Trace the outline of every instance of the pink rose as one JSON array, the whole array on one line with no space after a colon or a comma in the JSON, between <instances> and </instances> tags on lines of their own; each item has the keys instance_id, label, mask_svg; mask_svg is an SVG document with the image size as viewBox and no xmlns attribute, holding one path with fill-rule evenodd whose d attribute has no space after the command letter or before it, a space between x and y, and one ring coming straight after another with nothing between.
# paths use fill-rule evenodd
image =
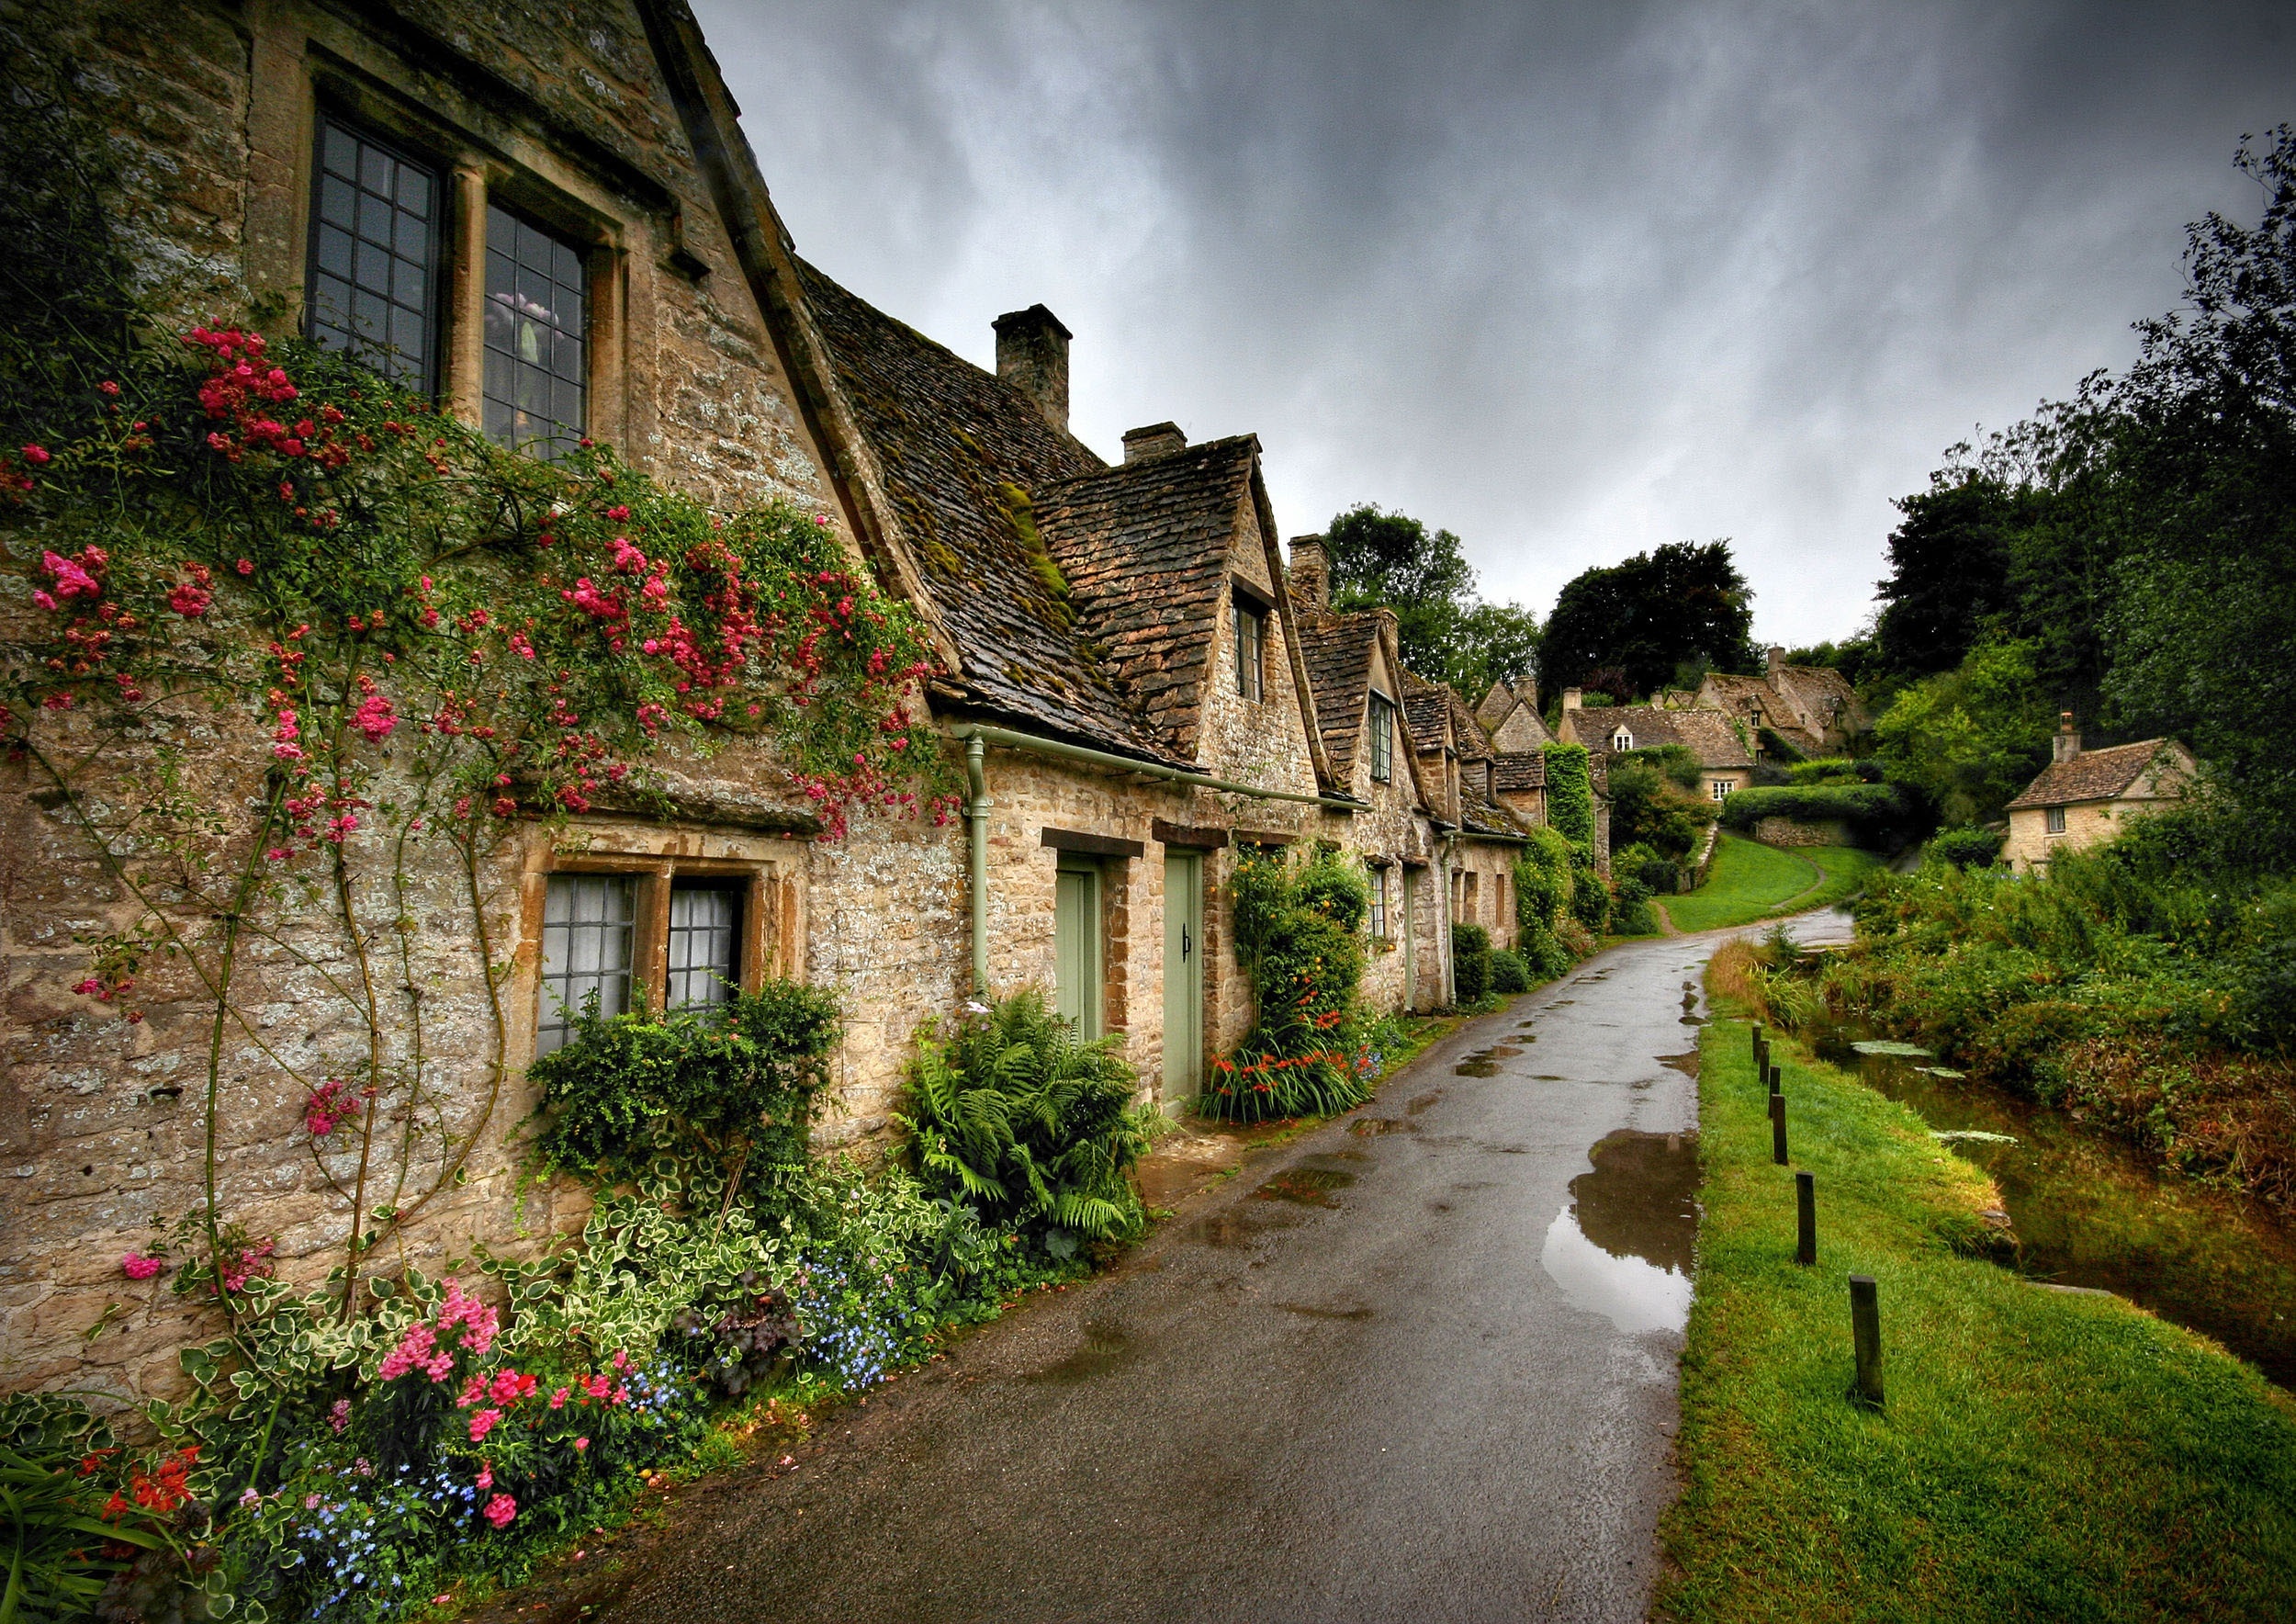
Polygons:
<instances>
[{"instance_id":1,"label":"pink rose","mask_svg":"<svg viewBox=\"0 0 2296 1624\"><path fill-rule=\"evenodd\" d=\"M498 1529L504 1528L515 1517L518 1505L512 1496L505 1493L498 1493L493 1495L483 1508L483 1516Z\"/></svg>"},{"instance_id":2,"label":"pink rose","mask_svg":"<svg viewBox=\"0 0 2296 1624\"><path fill-rule=\"evenodd\" d=\"M128 1279L140 1281L150 1280L163 1271L165 1267L163 1259L153 1257L144 1257L130 1249L120 1260L121 1270Z\"/></svg>"}]
</instances>

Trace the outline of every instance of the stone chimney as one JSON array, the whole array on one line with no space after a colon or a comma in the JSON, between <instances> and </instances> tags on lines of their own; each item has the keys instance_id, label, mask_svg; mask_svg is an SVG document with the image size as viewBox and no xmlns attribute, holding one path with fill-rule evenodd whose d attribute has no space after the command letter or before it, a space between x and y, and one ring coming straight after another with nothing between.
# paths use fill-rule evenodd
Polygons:
<instances>
[{"instance_id":1,"label":"stone chimney","mask_svg":"<svg viewBox=\"0 0 2296 1624\"><path fill-rule=\"evenodd\" d=\"M1184 433L1173 423L1165 422L1125 431L1122 438L1125 464L1130 464L1177 452L1186 448L1187 443Z\"/></svg>"},{"instance_id":2,"label":"stone chimney","mask_svg":"<svg viewBox=\"0 0 2296 1624\"><path fill-rule=\"evenodd\" d=\"M1321 536L1293 536L1289 545L1289 560L1287 574L1288 589L1296 606L1307 614L1322 614L1330 608L1329 550Z\"/></svg>"},{"instance_id":3,"label":"stone chimney","mask_svg":"<svg viewBox=\"0 0 2296 1624\"><path fill-rule=\"evenodd\" d=\"M1053 427L1064 432L1068 429L1069 346L1073 334L1044 305L1039 304L997 317L995 323L997 376L1029 394Z\"/></svg>"},{"instance_id":4,"label":"stone chimney","mask_svg":"<svg viewBox=\"0 0 2296 1624\"><path fill-rule=\"evenodd\" d=\"M1785 649L1781 646L1771 646L1766 652L1766 673L1771 676L1774 676L1784 668L1785 660Z\"/></svg>"},{"instance_id":5,"label":"stone chimney","mask_svg":"<svg viewBox=\"0 0 2296 1624\"><path fill-rule=\"evenodd\" d=\"M1564 688L1561 698L1561 708L1564 713L1578 711L1582 708L1582 691L1580 687L1573 686Z\"/></svg>"},{"instance_id":6,"label":"stone chimney","mask_svg":"<svg viewBox=\"0 0 2296 1624\"><path fill-rule=\"evenodd\" d=\"M2074 714L2069 710L2061 713L2058 730L2053 739L2053 763L2062 764L2073 761L2081 752L2081 738L2076 727Z\"/></svg>"}]
</instances>

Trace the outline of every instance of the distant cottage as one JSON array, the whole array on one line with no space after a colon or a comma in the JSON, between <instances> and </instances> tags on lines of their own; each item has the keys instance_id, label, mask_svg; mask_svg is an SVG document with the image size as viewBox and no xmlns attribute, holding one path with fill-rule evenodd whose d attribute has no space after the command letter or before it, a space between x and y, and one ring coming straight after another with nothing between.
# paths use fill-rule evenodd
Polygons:
<instances>
[{"instance_id":1,"label":"distant cottage","mask_svg":"<svg viewBox=\"0 0 2296 1624\"><path fill-rule=\"evenodd\" d=\"M2104 843L2122 831L2127 820L2181 798L2194 781L2198 766L2189 749L2172 739L2159 739L2085 751L2071 711L2062 713L2050 763L2008 806L2009 829L2001 858L2020 874L2045 868L2056 854Z\"/></svg>"}]
</instances>

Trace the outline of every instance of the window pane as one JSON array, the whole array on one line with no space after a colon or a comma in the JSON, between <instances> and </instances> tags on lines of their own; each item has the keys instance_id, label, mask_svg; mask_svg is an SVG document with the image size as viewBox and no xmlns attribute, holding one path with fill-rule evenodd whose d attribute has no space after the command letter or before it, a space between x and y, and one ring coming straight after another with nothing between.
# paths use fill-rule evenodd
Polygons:
<instances>
[{"instance_id":1,"label":"window pane","mask_svg":"<svg viewBox=\"0 0 2296 1624\"><path fill-rule=\"evenodd\" d=\"M311 336L320 343L357 351L376 369L426 391L433 384L432 278L436 268L433 231L440 191L436 174L347 125L322 116L320 131L321 171L316 177L309 322ZM355 296L343 286L345 280L357 285Z\"/></svg>"},{"instance_id":2,"label":"window pane","mask_svg":"<svg viewBox=\"0 0 2296 1624\"><path fill-rule=\"evenodd\" d=\"M490 207L486 342L490 351L516 357L515 367L489 366L483 384L489 434L505 443L530 446L546 457L568 448L582 435L586 425L587 348L583 325L588 298L582 249L498 208Z\"/></svg>"},{"instance_id":3,"label":"window pane","mask_svg":"<svg viewBox=\"0 0 2296 1624\"><path fill-rule=\"evenodd\" d=\"M601 1015L625 1014L629 1009L635 910L636 880L623 876L552 875L547 884L543 937L544 959L537 1018L536 1053L544 1054L564 1045L585 999L595 993Z\"/></svg>"},{"instance_id":4,"label":"window pane","mask_svg":"<svg viewBox=\"0 0 2296 1624\"><path fill-rule=\"evenodd\" d=\"M735 892L723 888L680 885L672 887L668 947L667 1003L671 1008L713 1005L728 1001L737 982L737 934L740 900Z\"/></svg>"},{"instance_id":5,"label":"window pane","mask_svg":"<svg viewBox=\"0 0 2296 1624\"><path fill-rule=\"evenodd\" d=\"M320 212L322 220L348 231L355 225L357 215L357 195L353 186L346 181L330 175L321 177L320 192Z\"/></svg>"}]
</instances>

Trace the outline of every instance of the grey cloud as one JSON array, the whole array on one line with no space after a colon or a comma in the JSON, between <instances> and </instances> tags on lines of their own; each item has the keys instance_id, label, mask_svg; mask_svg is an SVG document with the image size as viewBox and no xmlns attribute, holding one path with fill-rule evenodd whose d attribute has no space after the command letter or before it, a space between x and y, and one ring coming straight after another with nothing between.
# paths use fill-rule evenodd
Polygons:
<instances>
[{"instance_id":1,"label":"grey cloud","mask_svg":"<svg viewBox=\"0 0 2296 1624\"><path fill-rule=\"evenodd\" d=\"M1793 642L1847 632L1865 615L1896 496L1919 488L1947 443L2012 420L2133 349L2127 324L2175 301L2183 224L2208 209L2256 207L2227 163L2237 137L2296 115L2296 26L2279 6L2034 5L1064 5L1012 0L886 5L698 3L799 250L869 299L976 360L989 360L991 316L1041 299L1075 331L1074 420L1085 439L1112 454L1124 427L1171 416L1196 436L1257 431L1282 525L1303 532L1360 499L1399 507L1460 533L1490 593L1546 607L1570 574L1669 539L1731 535L1758 593L1758 631Z\"/></svg>"}]
</instances>

